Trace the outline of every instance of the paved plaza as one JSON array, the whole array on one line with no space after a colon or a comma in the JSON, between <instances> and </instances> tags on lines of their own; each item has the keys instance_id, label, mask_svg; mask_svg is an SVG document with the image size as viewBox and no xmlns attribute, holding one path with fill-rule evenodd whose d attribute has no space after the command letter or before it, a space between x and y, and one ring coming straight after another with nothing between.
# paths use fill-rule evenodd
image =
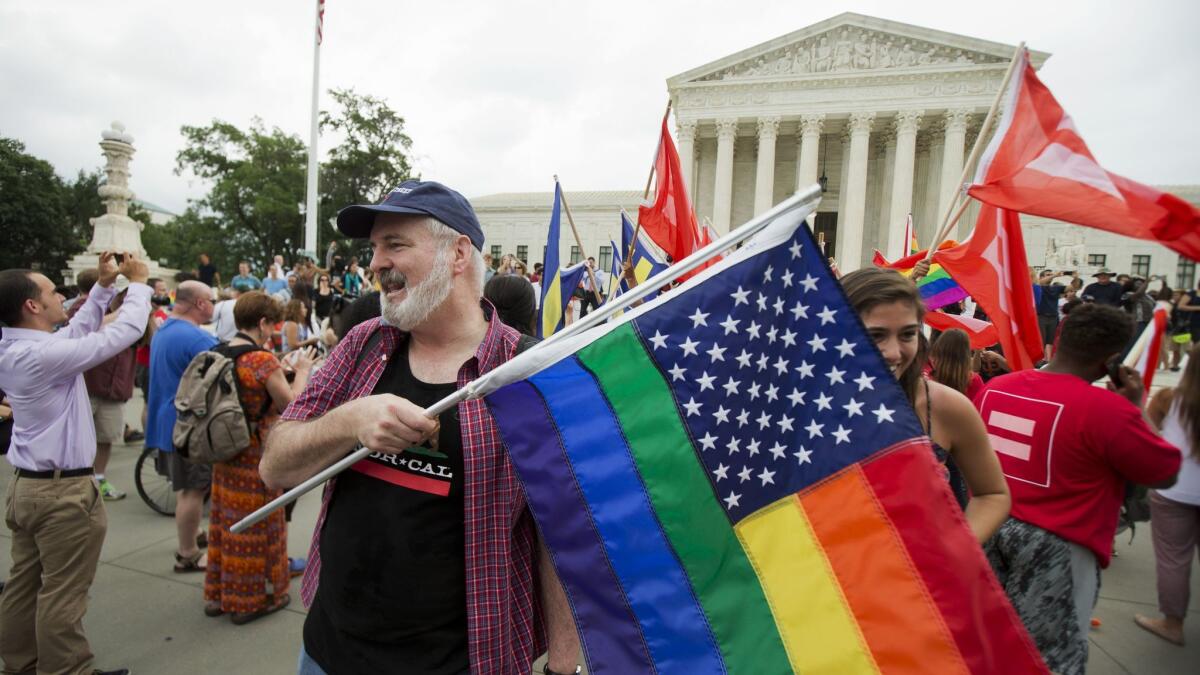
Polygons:
<instances>
[{"instance_id":1,"label":"paved plaza","mask_svg":"<svg viewBox=\"0 0 1200 675\"><path fill-rule=\"evenodd\" d=\"M176 540L173 520L152 512L135 493L132 476L141 444L115 447L108 478L130 494L125 500L108 503L109 528L84 625L101 668L130 667L135 675L198 675L211 673L269 675L294 674L304 615L298 596L298 578L292 589L293 603L288 609L245 626L233 626L227 618L206 618L202 612L202 574L173 574L172 567ZM1131 544L1127 533L1118 536L1117 556L1105 572L1096 616L1102 624L1091 631L1090 675L1181 675L1196 673L1200 659L1200 570L1192 570L1192 602L1185 628L1187 647L1172 646L1133 625L1134 612L1157 615L1154 563L1149 526L1141 526ZM289 551L292 556L305 556L320 502L318 490L302 498L295 509L289 537ZM10 537L7 528L0 527L0 578L6 578L10 562ZM135 424L140 411L140 398L127 405L127 418ZM1168 373L1156 380L1158 386L1174 383L1178 375ZM3 480L0 495L6 493L9 480Z\"/></svg>"}]
</instances>

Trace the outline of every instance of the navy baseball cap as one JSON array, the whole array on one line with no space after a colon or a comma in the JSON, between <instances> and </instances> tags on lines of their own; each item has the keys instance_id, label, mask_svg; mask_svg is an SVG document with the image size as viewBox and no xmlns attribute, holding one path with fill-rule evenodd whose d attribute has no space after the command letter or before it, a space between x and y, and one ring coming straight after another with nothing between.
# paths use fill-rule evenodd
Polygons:
<instances>
[{"instance_id":1,"label":"navy baseball cap","mask_svg":"<svg viewBox=\"0 0 1200 675\"><path fill-rule=\"evenodd\" d=\"M353 238L365 239L369 237L377 213L389 213L427 215L443 223L452 229L469 237L475 248L482 251L485 238L482 229L470 204L461 194L437 182L409 180L392 189L378 205L354 205L343 208L337 215L337 227L344 234Z\"/></svg>"}]
</instances>

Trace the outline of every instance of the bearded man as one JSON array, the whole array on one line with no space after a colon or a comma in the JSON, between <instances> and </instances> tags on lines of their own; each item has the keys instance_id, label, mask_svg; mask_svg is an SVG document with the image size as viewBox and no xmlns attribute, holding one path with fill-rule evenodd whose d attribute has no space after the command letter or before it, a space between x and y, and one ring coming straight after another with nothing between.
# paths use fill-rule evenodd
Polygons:
<instances>
[{"instance_id":1,"label":"bearded man","mask_svg":"<svg viewBox=\"0 0 1200 675\"><path fill-rule=\"evenodd\" d=\"M382 317L365 322L348 333L272 429L259 471L268 485L277 488L294 486L362 446L374 452L326 486L301 593L309 612L305 623L299 673L348 673L525 674L549 643L548 673L575 673L579 645L564 594L541 543L493 421L482 401L465 401L432 420L422 410L515 355L520 334L502 323L492 305L482 298L484 234L470 205L460 194L436 182L408 181L394 189L379 205L348 206L338 214L337 227L350 238L369 238L373 254L371 266L380 283Z\"/></svg>"}]
</instances>

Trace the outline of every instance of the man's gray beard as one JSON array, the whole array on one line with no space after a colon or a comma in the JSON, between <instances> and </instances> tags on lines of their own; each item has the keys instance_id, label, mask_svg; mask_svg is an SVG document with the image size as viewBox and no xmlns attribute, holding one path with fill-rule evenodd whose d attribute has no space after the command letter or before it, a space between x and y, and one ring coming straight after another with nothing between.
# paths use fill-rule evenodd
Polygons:
<instances>
[{"instance_id":1,"label":"man's gray beard","mask_svg":"<svg viewBox=\"0 0 1200 675\"><path fill-rule=\"evenodd\" d=\"M452 289L453 282L450 257L445 249L439 251L433 263L429 276L416 286L407 287L407 298L395 304L389 303L386 292L381 292L380 299L382 315L387 324L406 332L410 332L426 320L448 297Z\"/></svg>"}]
</instances>

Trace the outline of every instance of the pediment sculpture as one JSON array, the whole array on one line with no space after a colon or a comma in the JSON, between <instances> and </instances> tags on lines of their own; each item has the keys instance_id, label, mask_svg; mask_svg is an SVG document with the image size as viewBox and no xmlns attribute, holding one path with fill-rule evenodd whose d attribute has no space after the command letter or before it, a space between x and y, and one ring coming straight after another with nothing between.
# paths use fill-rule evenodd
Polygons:
<instances>
[{"instance_id":1,"label":"pediment sculpture","mask_svg":"<svg viewBox=\"0 0 1200 675\"><path fill-rule=\"evenodd\" d=\"M701 81L725 80L786 75L799 75L837 73L958 63L965 64L985 64L1007 62L995 56L893 34L856 27L840 27L772 51L734 66L722 69L700 78Z\"/></svg>"}]
</instances>

